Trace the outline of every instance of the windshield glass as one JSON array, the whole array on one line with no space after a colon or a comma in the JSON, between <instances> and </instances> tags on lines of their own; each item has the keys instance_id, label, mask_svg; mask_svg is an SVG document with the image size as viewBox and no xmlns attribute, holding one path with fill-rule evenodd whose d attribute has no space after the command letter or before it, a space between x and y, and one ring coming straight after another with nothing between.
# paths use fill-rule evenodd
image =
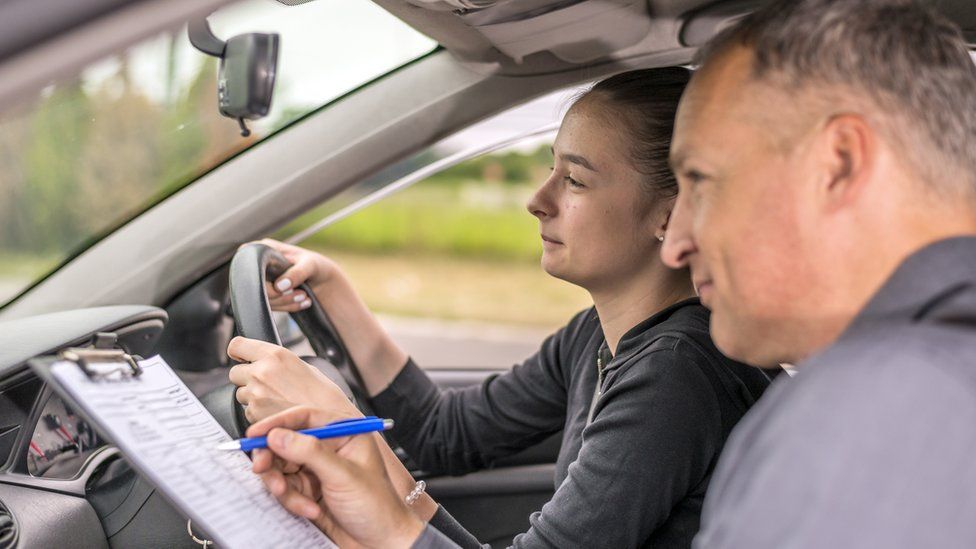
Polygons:
<instances>
[{"instance_id":1,"label":"windshield glass","mask_svg":"<svg viewBox=\"0 0 976 549\"><path fill-rule=\"evenodd\" d=\"M190 45L184 29L159 35L85 68L76 77L45 88L32 101L0 114L0 261L0 305L6 303L61 264L148 207L176 191L234 155L261 141L299 118L363 84L431 51L437 45L371 2L314 2L291 7L266 0L255 0L230 5L208 18L215 34L223 39L246 32L279 32L280 49L272 110L266 118L248 122L253 134L244 139L235 120L219 116L216 103L217 60L198 52Z\"/></svg>"}]
</instances>

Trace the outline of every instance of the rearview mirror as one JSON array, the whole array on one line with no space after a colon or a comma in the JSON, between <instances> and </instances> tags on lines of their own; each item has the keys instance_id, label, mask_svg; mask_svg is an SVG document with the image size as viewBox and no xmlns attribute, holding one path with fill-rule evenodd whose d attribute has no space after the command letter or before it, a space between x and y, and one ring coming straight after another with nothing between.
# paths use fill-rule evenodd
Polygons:
<instances>
[{"instance_id":1,"label":"rearview mirror","mask_svg":"<svg viewBox=\"0 0 976 549\"><path fill-rule=\"evenodd\" d=\"M270 110L276 73L279 39L278 34L250 33L235 36L224 42L213 34L205 18L189 22L188 32L191 43L199 50L220 59L217 85L218 107L220 113L224 116L238 120L243 136L247 137L250 133L245 124L244 120L252 120L266 116Z\"/></svg>"}]
</instances>

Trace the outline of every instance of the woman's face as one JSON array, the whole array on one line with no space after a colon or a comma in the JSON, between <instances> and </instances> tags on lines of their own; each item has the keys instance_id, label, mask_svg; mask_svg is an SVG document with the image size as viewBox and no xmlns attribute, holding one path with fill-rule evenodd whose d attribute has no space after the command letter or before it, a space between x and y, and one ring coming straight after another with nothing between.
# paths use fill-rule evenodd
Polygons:
<instances>
[{"instance_id":1,"label":"woman's face","mask_svg":"<svg viewBox=\"0 0 976 549\"><path fill-rule=\"evenodd\" d=\"M658 235L662 234L666 213L641 187L642 175L633 166L629 154L628 135L602 109L578 103L565 117L553 145L554 163L552 173L526 205L528 210L538 218L543 245L542 267L547 273L592 291L610 289L645 273L658 257Z\"/></svg>"}]
</instances>

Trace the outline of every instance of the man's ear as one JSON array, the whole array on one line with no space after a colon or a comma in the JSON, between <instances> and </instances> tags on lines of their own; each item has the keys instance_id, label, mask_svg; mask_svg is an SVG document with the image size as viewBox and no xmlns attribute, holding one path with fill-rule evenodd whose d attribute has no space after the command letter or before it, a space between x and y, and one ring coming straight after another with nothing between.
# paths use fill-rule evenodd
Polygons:
<instances>
[{"instance_id":1,"label":"man's ear","mask_svg":"<svg viewBox=\"0 0 976 549\"><path fill-rule=\"evenodd\" d=\"M827 122L822 131L821 152L822 156L820 162L824 175L820 191L825 200L825 206L830 209L836 209L849 203L862 193L875 168L878 142L875 131L862 116L855 114L841 114L833 117Z\"/></svg>"}]
</instances>

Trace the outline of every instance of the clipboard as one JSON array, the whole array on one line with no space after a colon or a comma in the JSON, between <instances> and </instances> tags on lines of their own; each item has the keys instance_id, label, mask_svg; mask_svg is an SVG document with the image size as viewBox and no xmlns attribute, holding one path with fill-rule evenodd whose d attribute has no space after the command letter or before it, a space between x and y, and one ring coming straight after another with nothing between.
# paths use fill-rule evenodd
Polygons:
<instances>
[{"instance_id":1,"label":"clipboard","mask_svg":"<svg viewBox=\"0 0 976 549\"><path fill-rule=\"evenodd\" d=\"M215 445L232 439L160 356L143 360L120 349L110 348L96 339L96 348L73 348L62 351L58 356L31 360L28 365L106 440L117 446L133 468L191 521L194 530L222 548L279 547L287 546L332 548L337 546L309 521L291 514L280 505L251 470L250 461L244 453L217 450Z\"/></svg>"}]
</instances>

